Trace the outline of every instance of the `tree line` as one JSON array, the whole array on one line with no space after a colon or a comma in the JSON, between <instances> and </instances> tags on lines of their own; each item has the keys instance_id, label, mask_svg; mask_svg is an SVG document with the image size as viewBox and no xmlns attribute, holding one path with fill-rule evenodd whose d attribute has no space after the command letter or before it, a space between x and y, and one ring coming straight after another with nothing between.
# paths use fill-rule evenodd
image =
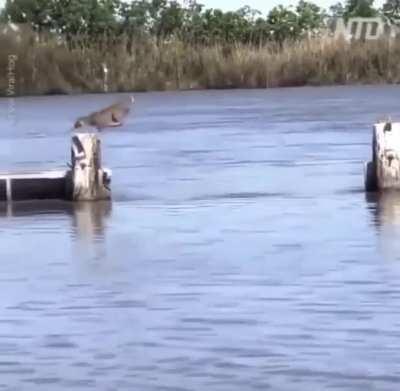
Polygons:
<instances>
[{"instance_id":1,"label":"tree line","mask_svg":"<svg viewBox=\"0 0 400 391\"><path fill-rule=\"evenodd\" d=\"M326 10L309 1L301 0L294 6L276 6L266 15L252 8L245 6L235 11L224 11L212 8L206 8L195 0L186 0L184 4L175 0L135 0L129 3L122 0L7 0L0 16L1 22L29 23L35 31L51 31L71 39L77 36L96 37L100 36L116 38L120 36L128 36L137 39L149 36L164 40L172 38L177 38L185 42L206 44L214 44L219 42L230 43L261 44L272 41L279 42L299 39L307 35L318 34L324 26L327 17L371 17L381 15L395 22L400 19L400 0L387 0L381 8L376 8L373 0L348 0L340 2Z\"/></svg>"}]
</instances>

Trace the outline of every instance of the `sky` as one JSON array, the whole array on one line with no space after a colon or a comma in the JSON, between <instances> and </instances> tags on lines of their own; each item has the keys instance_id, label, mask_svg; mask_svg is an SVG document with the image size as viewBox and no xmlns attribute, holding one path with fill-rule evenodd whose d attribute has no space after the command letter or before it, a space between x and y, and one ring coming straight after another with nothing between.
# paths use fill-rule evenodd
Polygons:
<instances>
[{"instance_id":1,"label":"sky","mask_svg":"<svg viewBox=\"0 0 400 391\"><path fill-rule=\"evenodd\" d=\"M267 13L270 9L279 4L285 5L285 6L298 3L298 0L196 0L200 3L204 4L208 8L220 8L224 10L235 10L245 5L248 5L253 8L257 9L263 13ZM313 2L322 7L328 9L330 5L336 4L339 0L312 0ZM383 2L383 0L375 0L375 6L380 6ZM4 6L5 0L0 0L0 8Z\"/></svg>"}]
</instances>

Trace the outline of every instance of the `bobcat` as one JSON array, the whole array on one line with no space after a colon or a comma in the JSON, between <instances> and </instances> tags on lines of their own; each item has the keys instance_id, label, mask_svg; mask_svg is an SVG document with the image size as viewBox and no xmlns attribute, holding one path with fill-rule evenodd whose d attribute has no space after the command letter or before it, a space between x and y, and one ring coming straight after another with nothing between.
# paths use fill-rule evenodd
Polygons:
<instances>
[{"instance_id":1,"label":"bobcat","mask_svg":"<svg viewBox=\"0 0 400 391\"><path fill-rule=\"evenodd\" d=\"M123 118L128 114L130 110L130 106L134 103L134 99L132 95L127 101L121 101L99 111L91 113L87 116L81 117L77 119L74 125L74 129L76 129L87 126L94 127L100 130L104 128L111 127L121 126Z\"/></svg>"}]
</instances>

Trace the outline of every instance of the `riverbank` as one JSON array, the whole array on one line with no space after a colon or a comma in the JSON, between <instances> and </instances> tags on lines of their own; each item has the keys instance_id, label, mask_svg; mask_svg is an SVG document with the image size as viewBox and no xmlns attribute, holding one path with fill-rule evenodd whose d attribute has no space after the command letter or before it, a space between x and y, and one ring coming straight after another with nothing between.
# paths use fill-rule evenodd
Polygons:
<instances>
[{"instance_id":1,"label":"riverbank","mask_svg":"<svg viewBox=\"0 0 400 391\"><path fill-rule=\"evenodd\" d=\"M81 93L170 90L247 88L263 88L310 85L328 85L388 83L393 84L400 82L400 43L386 40L348 43L340 40L315 38L296 42L289 42L280 47L272 43L257 47L240 44L235 45L193 46L177 40L162 43L151 40L129 43L125 40L113 44L101 42L75 46L72 50L64 43L57 42L54 38L43 39L39 42L30 34L20 34L19 37L3 35L0 39L2 50L0 57L0 67L7 71L0 74L0 90L2 95L39 95L55 93Z\"/></svg>"}]
</instances>

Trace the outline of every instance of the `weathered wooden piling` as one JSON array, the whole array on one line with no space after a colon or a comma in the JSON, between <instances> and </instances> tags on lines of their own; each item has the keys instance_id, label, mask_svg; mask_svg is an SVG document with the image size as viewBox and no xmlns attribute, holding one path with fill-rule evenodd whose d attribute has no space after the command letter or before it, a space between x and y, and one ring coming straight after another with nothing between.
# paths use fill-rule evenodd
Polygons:
<instances>
[{"instance_id":1,"label":"weathered wooden piling","mask_svg":"<svg viewBox=\"0 0 400 391\"><path fill-rule=\"evenodd\" d=\"M365 163L364 171L365 187L367 191L386 190L391 189L400 190L400 123L385 122L381 122L374 125L372 143L372 161Z\"/></svg>"},{"instance_id":2,"label":"weathered wooden piling","mask_svg":"<svg viewBox=\"0 0 400 391\"><path fill-rule=\"evenodd\" d=\"M110 177L108 172L102 168L101 155L101 142L95 133L77 133L72 138L71 161L71 181L70 183L72 187L71 196L74 201L83 201L106 200L111 198L111 191L109 187L110 181Z\"/></svg>"},{"instance_id":3,"label":"weathered wooden piling","mask_svg":"<svg viewBox=\"0 0 400 391\"><path fill-rule=\"evenodd\" d=\"M92 133L77 133L72 136L71 163L69 170L56 170L21 172L10 172L0 173L0 201L5 201L9 202L16 201L42 199L64 199L76 201L88 201L107 200L111 198L111 191L109 186L111 181L111 174L110 170L103 168L101 164L101 143L96 134Z\"/></svg>"}]
</instances>

